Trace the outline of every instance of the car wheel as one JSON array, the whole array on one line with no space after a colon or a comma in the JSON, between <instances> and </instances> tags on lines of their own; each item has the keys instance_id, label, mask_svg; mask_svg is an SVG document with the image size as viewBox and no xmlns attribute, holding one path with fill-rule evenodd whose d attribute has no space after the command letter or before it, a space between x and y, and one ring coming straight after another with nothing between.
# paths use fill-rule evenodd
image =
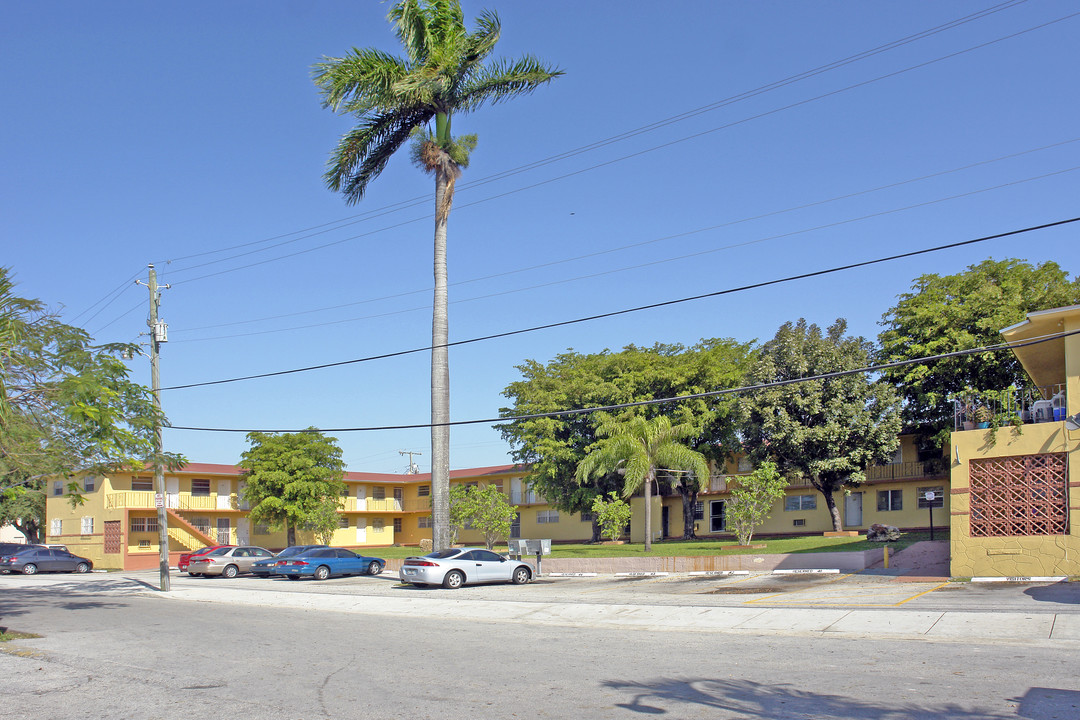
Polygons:
<instances>
[{"instance_id":1,"label":"car wheel","mask_svg":"<svg viewBox=\"0 0 1080 720\"><path fill-rule=\"evenodd\" d=\"M197 577L197 573L191 572L192 571L187 571L187 574L192 577Z\"/></svg>"},{"instance_id":2,"label":"car wheel","mask_svg":"<svg viewBox=\"0 0 1080 720\"><path fill-rule=\"evenodd\" d=\"M515 584L524 584L530 581L531 577L531 573L528 568L522 566L517 568L516 568L512 576L512 582Z\"/></svg>"},{"instance_id":3,"label":"car wheel","mask_svg":"<svg viewBox=\"0 0 1080 720\"><path fill-rule=\"evenodd\" d=\"M327 579L330 575L330 569L326 566L319 566L314 573L314 579L319 581Z\"/></svg>"},{"instance_id":4,"label":"car wheel","mask_svg":"<svg viewBox=\"0 0 1080 720\"><path fill-rule=\"evenodd\" d=\"M90 571L90 566L86 563L78 563L76 566L74 571L77 573L86 573Z\"/></svg>"},{"instance_id":5,"label":"car wheel","mask_svg":"<svg viewBox=\"0 0 1080 720\"><path fill-rule=\"evenodd\" d=\"M32 575L37 573L38 569L36 565L31 563L23 566L22 571L23 575Z\"/></svg>"},{"instance_id":6,"label":"car wheel","mask_svg":"<svg viewBox=\"0 0 1080 720\"><path fill-rule=\"evenodd\" d=\"M223 570L222 575L226 578L234 578L238 575L238 570L237 566L233 565L227 565Z\"/></svg>"},{"instance_id":7,"label":"car wheel","mask_svg":"<svg viewBox=\"0 0 1080 720\"><path fill-rule=\"evenodd\" d=\"M368 568L368 574L373 576L378 575L382 572L383 567L381 563L377 562L372 562Z\"/></svg>"},{"instance_id":8,"label":"car wheel","mask_svg":"<svg viewBox=\"0 0 1080 720\"><path fill-rule=\"evenodd\" d=\"M293 581L297 581L301 578L297 575L288 575L286 576L289 580Z\"/></svg>"},{"instance_id":9,"label":"car wheel","mask_svg":"<svg viewBox=\"0 0 1080 720\"><path fill-rule=\"evenodd\" d=\"M445 576L442 584L444 588L451 589L455 589L459 588L464 584L465 580L464 574L456 570L451 571Z\"/></svg>"}]
</instances>

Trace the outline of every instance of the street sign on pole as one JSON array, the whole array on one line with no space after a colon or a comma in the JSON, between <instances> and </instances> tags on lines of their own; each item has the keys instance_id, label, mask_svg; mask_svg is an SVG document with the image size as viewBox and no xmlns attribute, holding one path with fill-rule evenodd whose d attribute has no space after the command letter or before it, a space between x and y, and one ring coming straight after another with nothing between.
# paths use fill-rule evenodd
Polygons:
<instances>
[{"instance_id":1,"label":"street sign on pole","mask_svg":"<svg viewBox=\"0 0 1080 720\"><path fill-rule=\"evenodd\" d=\"M933 514L932 513L933 505L936 495L934 491L926 491L924 497L927 502L929 512L930 528L930 541L934 540Z\"/></svg>"}]
</instances>

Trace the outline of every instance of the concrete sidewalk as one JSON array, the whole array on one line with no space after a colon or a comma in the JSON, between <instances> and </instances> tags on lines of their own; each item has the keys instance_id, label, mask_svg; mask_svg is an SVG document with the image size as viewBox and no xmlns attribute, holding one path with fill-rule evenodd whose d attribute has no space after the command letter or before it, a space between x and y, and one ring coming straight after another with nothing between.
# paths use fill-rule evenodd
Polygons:
<instances>
[{"instance_id":1,"label":"concrete sidewalk","mask_svg":"<svg viewBox=\"0 0 1080 720\"><path fill-rule=\"evenodd\" d=\"M843 608L753 607L545 602L464 599L457 597L401 597L191 586L174 588L168 595L149 591L145 594L171 600L265 606L378 615L551 625L658 631L680 631L811 636L862 639L913 639L954 642L999 642L1080 647L1080 614L906 610L901 607L879 609Z\"/></svg>"}]
</instances>

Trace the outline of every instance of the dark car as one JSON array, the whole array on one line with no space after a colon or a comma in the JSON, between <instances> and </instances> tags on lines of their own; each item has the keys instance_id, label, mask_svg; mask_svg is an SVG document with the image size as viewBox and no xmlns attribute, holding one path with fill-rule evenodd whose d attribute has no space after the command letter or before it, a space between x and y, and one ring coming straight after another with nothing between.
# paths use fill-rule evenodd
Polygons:
<instances>
[{"instance_id":1,"label":"dark car","mask_svg":"<svg viewBox=\"0 0 1080 720\"><path fill-rule=\"evenodd\" d=\"M23 546L22 550L0 556L0 572L7 573L21 572L26 575L32 575L41 572L66 572L85 573L90 571L93 567L93 563L88 559L77 556L65 550L58 550L40 546Z\"/></svg>"},{"instance_id":2,"label":"dark car","mask_svg":"<svg viewBox=\"0 0 1080 720\"><path fill-rule=\"evenodd\" d=\"M292 580L298 580L302 577L311 577L317 580L324 580L332 576L355 575L363 574L372 575L379 575L385 566L385 560L373 557L362 556L348 549L327 547L308 551L287 559L284 565L276 566L276 572Z\"/></svg>"},{"instance_id":3,"label":"dark car","mask_svg":"<svg viewBox=\"0 0 1080 720\"><path fill-rule=\"evenodd\" d=\"M0 543L0 556L4 556L10 554L32 547L37 546L32 544L3 542L5 543Z\"/></svg>"},{"instance_id":4,"label":"dark car","mask_svg":"<svg viewBox=\"0 0 1080 720\"><path fill-rule=\"evenodd\" d=\"M315 545L309 545L291 546L282 550L272 558L257 561L252 565L251 573L260 577L270 577L278 574L276 568L280 565L284 565L288 559L296 556L310 550L326 548L330 546L317 544Z\"/></svg>"}]
</instances>

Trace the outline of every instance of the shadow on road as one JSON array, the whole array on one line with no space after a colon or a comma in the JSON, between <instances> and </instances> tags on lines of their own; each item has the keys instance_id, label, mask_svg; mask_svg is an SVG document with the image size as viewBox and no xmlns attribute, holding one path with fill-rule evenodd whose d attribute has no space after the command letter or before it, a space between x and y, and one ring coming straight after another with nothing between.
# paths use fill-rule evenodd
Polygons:
<instances>
[{"instance_id":1,"label":"shadow on road","mask_svg":"<svg viewBox=\"0 0 1080 720\"><path fill-rule=\"evenodd\" d=\"M797 689L789 685L765 684L747 680L683 679L660 678L646 682L612 680L603 682L601 686L626 693L629 697L626 702L617 703L617 707L644 715L667 715L678 717L690 711L680 706L689 705L708 708L725 714L716 717L759 718L763 720L800 717L826 717L841 720L915 720L947 717L956 720L994 720L1016 716L974 706L969 709L953 704L923 705L916 703L891 703L819 693ZM1050 717L1039 714L1022 716L1035 718ZM1070 691L1050 691L1057 693Z\"/></svg>"}]
</instances>

